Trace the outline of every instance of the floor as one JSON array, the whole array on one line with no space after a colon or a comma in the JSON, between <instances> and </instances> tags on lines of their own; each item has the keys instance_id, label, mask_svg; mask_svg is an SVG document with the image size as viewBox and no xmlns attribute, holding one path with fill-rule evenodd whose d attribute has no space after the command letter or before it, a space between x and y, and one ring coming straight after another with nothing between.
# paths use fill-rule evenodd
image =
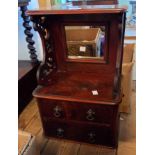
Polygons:
<instances>
[{"instance_id":1,"label":"floor","mask_svg":"<svg viewBox=\"0 0 155 155\"><path fill-rule=\"evenodd\" d=\"M45 138L42 134L42 130L40 118L37 106L35 99L33 99L24 110L19 117L19 129L29 132L36 136L36 138L38 149L41 155L116 155L116 150L104 148L103 146L97 146L79 143L77 143L69 141L58 140L52 139L49 140ZM117 155L136 155L136 93L133 89L132 94L131 114L121 114L120 125L120 132L119 145Z\"/></svg>"}]
</instances>

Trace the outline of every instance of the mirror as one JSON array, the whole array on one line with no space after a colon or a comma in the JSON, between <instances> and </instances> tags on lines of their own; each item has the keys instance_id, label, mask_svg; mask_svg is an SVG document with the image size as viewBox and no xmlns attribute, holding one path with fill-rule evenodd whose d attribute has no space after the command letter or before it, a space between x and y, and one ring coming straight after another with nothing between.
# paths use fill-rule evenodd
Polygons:
<instances>
[{"instance_id":1,"label":"mirror","mask_svg":"<svg viewBox=\"0 0 155 155\"><path fill-rule=\"evenodd\" d=\"M65 26L66 39L67 45L67 55L68 59L104 59L104 54L106 49L105 46L106 46L105 41L105 26Z\"/></svg>"}]
</instances>

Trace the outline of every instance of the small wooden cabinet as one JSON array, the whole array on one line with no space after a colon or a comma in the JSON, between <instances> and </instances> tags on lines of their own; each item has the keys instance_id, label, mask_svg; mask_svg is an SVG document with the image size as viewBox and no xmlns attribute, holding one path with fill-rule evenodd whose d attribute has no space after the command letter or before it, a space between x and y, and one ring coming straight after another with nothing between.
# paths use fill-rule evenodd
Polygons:
<instances>
[{"instance_id":1,"label":"small wooden cabinet","mask_svg":"<svg viewBox=\"0 0 155 155\"><path fill-rule=\"evenodd\" d=\"M119 103L121 102L122 96L120 88L121 78L121 71L123 51L123 46L126 12L126 10L116 5L100 6L74 6L61 5L57 6L51 6L51 8L32 10L27 12L31 17L34 24L34 28L38 31L42 40L44 55L43 61L38 70L37 76L38 80L38 86L33 93L36 98L37 99L43 126L45 136L50 137L61 138L83 142L104 145L110 147L117 148L118 142L119 116ZM87 29L100 28L100 33L98 55L96 56L82 56L85 54L80 54L73 56L69 55L67 44L66 31L71 28L73 30L77 28L82 27L82 30ZM84 45L92 40L88 40L86 35L82 45L80 45L79 49L81 53L86 51L86 46ZM80 31L77 35L81 36Z\"/></svg>"}]
</instances>

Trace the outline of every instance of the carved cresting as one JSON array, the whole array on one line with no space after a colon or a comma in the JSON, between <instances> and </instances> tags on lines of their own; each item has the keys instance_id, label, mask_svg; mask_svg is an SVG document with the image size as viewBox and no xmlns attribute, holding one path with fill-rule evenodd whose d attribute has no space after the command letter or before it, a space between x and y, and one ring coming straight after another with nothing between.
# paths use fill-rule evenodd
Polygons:
<instances>
[{"instance_id":1,"label":"carved cresting","mask_svg":"<svg viewBox=\"0 0 155 155\"><path fill-rule=\"evenodd\" d=\"M40 66L37 73L38 84L43 85L48 85L52 82L50 76L53 71L56 70L56 66L54 57L54 53L52 40L50 34L48 30L48 24L46 18L48 17L42 16L34 16L36 17L31 17L31 19L33 22L33 26L35 30L39 32L42 42L44 55L43 60L43 61Z\"/></svg>"}]
</instances>

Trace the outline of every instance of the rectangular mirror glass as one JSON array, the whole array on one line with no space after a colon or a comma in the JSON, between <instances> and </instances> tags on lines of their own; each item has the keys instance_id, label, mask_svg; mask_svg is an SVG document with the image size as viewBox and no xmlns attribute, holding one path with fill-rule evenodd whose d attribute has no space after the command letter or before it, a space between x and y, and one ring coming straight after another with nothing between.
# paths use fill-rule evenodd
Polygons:
<instances>
[{"instance_id":1,"label":"rectangular mirror glass","mask_svg":"<svg viewBox=\"0 0 155 155\"><path fill-rule=\"evenodd\" d=\"M68 59L104 59L104 55L106 48L105 37L105 26L65 26L66 37L67 47L67 55Z\"/></svg>"}]
</instances>

